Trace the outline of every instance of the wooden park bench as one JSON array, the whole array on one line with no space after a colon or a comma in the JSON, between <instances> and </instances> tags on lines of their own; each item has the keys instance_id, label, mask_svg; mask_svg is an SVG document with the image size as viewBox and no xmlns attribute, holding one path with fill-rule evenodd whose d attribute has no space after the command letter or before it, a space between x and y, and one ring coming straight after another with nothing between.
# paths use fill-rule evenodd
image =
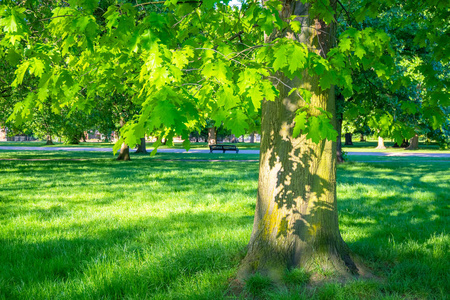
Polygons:
<instances>
[{"instance_id":1,"label":"wooden park bench","mask_svg":"<svg viewBox=\"0 0 450 300\"><path fill-rule=\"evenodd\" d=\"M210 153L213 153L214 150L221 150L224 154L227 151L236 151L237 154L239 151L239 149L234 145L209 145L210 151Z\"/></svg>"}]
</instances>

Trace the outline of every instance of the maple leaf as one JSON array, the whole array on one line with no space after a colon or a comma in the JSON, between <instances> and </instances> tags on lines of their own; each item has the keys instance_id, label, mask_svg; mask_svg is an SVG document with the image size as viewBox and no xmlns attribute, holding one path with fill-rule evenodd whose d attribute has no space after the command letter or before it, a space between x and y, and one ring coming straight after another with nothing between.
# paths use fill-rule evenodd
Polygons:
<instances>
[{"instance_id":1,"label":"maple leaf","mask_svg":"<svg viewBox=\"0 0 450 300\"><path fill-rule=\"evenodd\" d=\"M308 118L308 123L307 138L310 138L312 141L313 142L317 144L318 143L322 140L321 136L320 127L320 123L319 118L315 116L312 116Z\"/></svg>"},{"instance_id":2,"label":"maple leaf","mask_svg":"<svg viewBox=\"0 0 450 300\"><path fill-rule=\"evenodd\" d=\"M351 39L347 38L346 38L339 40L339 49L343 52L344 52L351 49L352 45L351 46L352 42Z\"/></svg>"},{"instance_id":3,"label":"maple leaf","mask_svg":"<svg viewBox=\"0 0 450 300\"><path fill-rule=\"evenodd\" d=\"M307 112L305 111L303 112L297 113L296 117L294 119L295 125L293 129L293 137L296 138L300 133L302 131L306 129L307 116Z\"/></svg>"},{"instance_id":4,"label":"maple leaf","mask_svg":"<svg viewBox=\"0 0 450 300\"><path fill-rule=\"evenodd\" d=\"M283 68L288 65L287 58L287 46L285 45L281 45L279 48L274 51L274 55L275 59L273 63L273 67L275 71L277 71Z\"/></svg>"},{"instance_id":5,"label":"maple leaf","mask_svg":"<svg viewBox=\"0 0 450 300\"><path fill-rule=\"evenodd\" d=\"M320 82L319 82L322 89L329 89L334 82L333 77L333 75L331 71L327 71L329 72L325 72L320 78Z\"/></svg>"},{"instance_id":6,"label":"maple leaf","mask_svg":"<svg viewBox=\"0 0 450 300\"><path fill-rule=\"evenodd\" d=\"M359 58L362 59L366 53L365 49L360 45L358 44L356 47L355 51L355 55Z\"/></svg>"},{"instance_id":7,"label":"maple leaf","mask_svg":"<svg viewBox=\"0 0 450 300\"><path fill-rule=\"evenodd\" d=\"M259 109L261 106L261 102L264 96L259 87L260 86L256 86L252 88L251 88L247 91L249 96L250 97L254 107L256 108L254 109Z\"/></svg>"},{"instance_id":8,"label":"maple leaf","mask_svg":"<svg viewBox=\"0 0 450 300\"><path fill-rule=\"evenodd\" d=\"M229 129L231 130L234 135L239 136L243 135L248 127L247 119L248 119L246 115L240 111L235 110L232 113L229 117L225 122L225 126Z\"/></svg>"},{"instance_id":9,"label":"maple leaf","mask_svg":"<svg viewBox=\"0 0 450 300\"><path fill-rule=\"evenodd\" d=\"M293 49L289 63L289 70L292 74L293 73L298 70L302 70L305 65L307 60L307 50L303 47L296 45L294 45Z\"/></svg>"}]
</instances>

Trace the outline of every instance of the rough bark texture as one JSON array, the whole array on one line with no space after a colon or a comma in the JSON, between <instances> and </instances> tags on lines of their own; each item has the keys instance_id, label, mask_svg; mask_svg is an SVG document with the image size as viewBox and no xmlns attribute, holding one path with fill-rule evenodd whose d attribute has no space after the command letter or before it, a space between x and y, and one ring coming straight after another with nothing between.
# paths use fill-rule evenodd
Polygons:
<instances>
[{"instance_id":1,"label":"rough bark texture","mask_svg":"<svg viewBox=\"0 0 450 300\"><path fill-rule=\"evenodd\" d=\"M344 145L353 145L352 140L352 133L346 133L345 136L345 141Z\"/></svg>"},{"instance_id":2,"label":"rough bark texture","mask_svg":"<svg viewBox=\"0 0 450 300\"><path fill-rule=\"evenodd\" d=\"M146 146L145 138L141 138L140 140L140 144L139 144L137 149L136 152L136 153L140 153L145 154L147 153Z\"/></svg>"},{"instance_id":3,"label":"rough bark texture","mask_svg":"<svg viewBox=\"0 0 450 300\"><path fill-rule=\"evenodd\" d=\"M302 133L295 139L292 135L296 110L306 104L294 93L288 96L289 90L279 83L280 96L274 101L264 101L262 105L262 133L257 203L252 234L248 247L248 252L241 265L238 275L238 280L244 280L251 274L258 272L278 281L286 269L301 267L313 272L329 270L346 277L359 272L350 255L350 251L339 233L336 199L336 142L323 140L316 145ZM304 17L297 17L302 24L302 32L297 38L311 48L320 49L320 54L325 55L329 48L335 30L322 22ZM306 88L312 92L311 106L321 108L335 115L335 101L334 88L327 90L321 90L318 85L319 77L304 72L302 77L291 80L278 76L282 80L292 87ZM309 4L291 1L286 1L282 16L287 19L292 13L299 16L308 15ZM314 115L321 113L316 109L311 109L309 113Z\"/></svg>"},{"instance_id":4,"label":"rough bark texture","mask_svg":"<svg viewBox=\"0 0 450 300\"><path fill-rule=\"evenodd\" d=\"M117 160L127 161L131 160L130 157L129 150L129 146L127 144L123 143L122 144Z\"/></svg>"},{"instance_id":5,"label":"rough bark texture","mask_svg":"<svg viewBox=\"0 0 450 300\"><path fill-rule=\"evenodd\" d=\"M412 138L410 139L410 143L408 147L405 148L405 150L415 150L419 149L419 142L418 138L419 138L417 134Z\"/></svg>"},{"instance_id":6,"label":"rough bark texture","mask_svg":"<svg viewBox=\"0 0 450 300\"><path fill-rule=\"evenodd\" d=\"M53 143L51 135L47 135L46 140L46 145L54 145L54 143Z\"/></svg>"},{"instance_id":7,"label":"rough bark texture","mask_svg":"<svg viewBox=\"0 0 450 300\"><path fill-rule=\"evenodd\" d=\"M376 148L374 149L386 149L385 145L384 144L384 140L383 138L379 136L378 139L378 144Z\"/></svg>"},{"instance_id":8,"label":"rough bark texture","mask_svg":"<svg viewBox=\"0 0 450 300\"><path fill-rule=\"evenodd\" d=\"M208 128L208 145L213 145L217 144L217 136L216 127L213 126L213 127Z\"/></svg>"},{"instance_id":9,"label":"rough bark texture","mask_svg":"<svg viewBox=\"0 0 450 300\"><path fill-rule=\"evenodd\" d=\"M336 119L336 129L338 134L336 144L336 151L337 163L342 163L345 161L343 156L342 149L342 129L343 115L341 112Z\"/></svg>"}]
</instances>

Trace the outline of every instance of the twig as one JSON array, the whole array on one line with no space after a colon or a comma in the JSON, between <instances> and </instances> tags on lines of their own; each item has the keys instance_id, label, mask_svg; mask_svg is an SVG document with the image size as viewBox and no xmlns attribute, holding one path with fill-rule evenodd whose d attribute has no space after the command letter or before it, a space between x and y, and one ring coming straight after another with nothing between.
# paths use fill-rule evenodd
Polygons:
<instances>
[{"instance_id":1,"label":"twig","mask_svg":"<svg viewBox=\"0 0 450 300\"><path fill-rule=\"evenodd\" d=\"M210 50L215 52L221 55L225 58L232 61L244 66L247 67L246 65L232 58L230 58L222 53L214 49L208 48L193 48L196 50Z\"/></svg>"},{"instance_id":2,"label":"twig","mask_svg":"<svg viewBox=\"0 0 450 300\"><path fill-rule=\"evenodd\" d=\"M278 78L273 76L268 76L268 78L273 79L275 79L280 83L291 90L294 89L288 85ZM298 93L298 90L296 90L297 97L298 95L302 100L306 102L304 98Z\"/></svg>"}]
</instances>

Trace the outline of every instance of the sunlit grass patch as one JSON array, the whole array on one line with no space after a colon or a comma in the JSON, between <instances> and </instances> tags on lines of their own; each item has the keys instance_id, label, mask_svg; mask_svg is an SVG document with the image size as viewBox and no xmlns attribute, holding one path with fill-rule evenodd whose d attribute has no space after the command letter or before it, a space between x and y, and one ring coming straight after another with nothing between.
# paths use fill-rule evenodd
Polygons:
<instances>
[{"instance_id":1,"label":"sunlit grass patch","mask_svg":"<svg viewBox=\"0 0 450 300\"><path fill-rule=\"evenodd\" d=\"M74 152L72 156L85 160L75 161L0 161L0 299L87 299L110 298L151 299L218 299L226 297L230 279L234 276L251 234L256 197L258 164L252 161L229 162L227 154L214 154L218 162L198 161L208 155L192 155L190 161L179 160L180 155L137 156L130 162L116 162L111 154ZM307 287L307 278L299 271L288 278L286 288L270 286L263 296L272 299L399 299L403 298L442 299L449 294L450 245L449 226L450 164L442 162L424 163L419 160L414 162L402 161L371 164L355 162L338 166L338 204L341 233L353 252L361 258L378 278L373 281L361 280L344 284L332 284L311 288ZM36 157L46 153L20 153L0 152L1 157ZM58 153L51 156L57 158L71 158L68 154Z\"/></svg>"}]
</instances>

